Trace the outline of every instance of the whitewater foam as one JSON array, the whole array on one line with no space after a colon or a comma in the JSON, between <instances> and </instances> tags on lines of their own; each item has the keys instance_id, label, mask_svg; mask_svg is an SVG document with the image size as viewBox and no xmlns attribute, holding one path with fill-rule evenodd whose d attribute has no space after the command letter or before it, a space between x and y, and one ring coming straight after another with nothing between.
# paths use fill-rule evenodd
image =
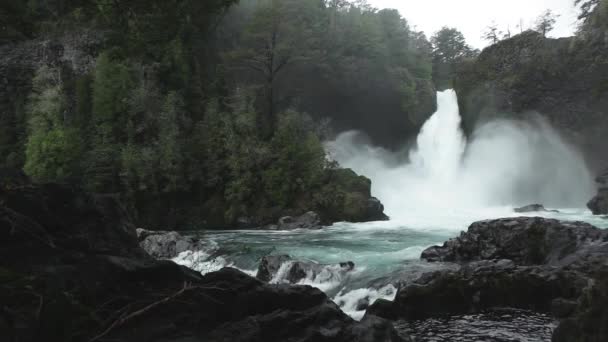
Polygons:
<instances>
[{"instance_id":1,"label":"whitewater foam","mask_svg":"<svg viewBox=\"0 0 608 342\"><path fill-rule=\"evenodd\" d=\"M228 267L236 268L249 275L255 277L257 273L257 270L240 269L232 262L227 261L224 257L220 256L211 257L213 256L205 251L200 250L198 251L186 251L181 253L176 257L171 260L176 263L194 270L204 275L208 273L219 271L223 268Z\"/></svg>"},{"instance_id":2,"label":"whitewater foam","mask_svg":"<svg viewBox=\"0 0 608 342\"><path fill-rule=\"evenodd\" d=\"M364 288L347 291L342 291L335 296L332 300L347 314L356 320L361 320L366 312L368 306L372 304L379 299L383 299L393 301L398 290L391 284L390 284L378 289L372 288Z\"/></svg>"},{"instance_id":3,"label":"whitewater foam","mask_svg":"<svg viewBox=\"0 0 608 342\"><path fill-rule=\"evenodd\" d=\"M438 93L438 109L424 125L418 137L416 146L409 151L408 158L404 158L402 152L393 152L366 144L358 132L347 132L326 144L329 155L343 166L351 168L373 180L372 194L381 199L393 225L398 224L410 227L418 227L431 225L451 227L458 221L457 227L462 228L460 222L512 215L512 207L536 203L557 207L582 207L592 195L594 188L592 177L583 159L576 149L566 143L560 136L542 117L533 115L529 121L496 120L478 127L467 142L462 131L456 93L452 89Z\"/></svg>"}]
</instances>

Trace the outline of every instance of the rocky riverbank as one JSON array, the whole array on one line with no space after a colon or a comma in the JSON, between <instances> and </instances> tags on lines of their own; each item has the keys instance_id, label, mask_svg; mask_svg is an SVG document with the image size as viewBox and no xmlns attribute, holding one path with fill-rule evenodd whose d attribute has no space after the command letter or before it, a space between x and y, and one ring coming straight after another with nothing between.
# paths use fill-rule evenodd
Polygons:
<instances>
[{"instance_id":1,"label":"rocky riverbank","mask_svg":"<svg viewBox=\"0 0 608 342\"><path fill-rule=\"evenodd\" d=\"M430 262L452 262L461 265L457 270L448 270L425 274L417 280L400 288L393 302L377 301L367 313L393 319L415 320L466 314L475 314L498 307L517 308L549 313L562 320L552 337L554 341L602 341L608 339L607 331L602 327L608 326L608 316L598 312L599 308L606 305L606 292L605 279L608 269L608 232L581 222L568 222L539 218L512 218L478 222L471 225L468 231L440 246L432 247L424 251L421 257Z\"/></svg>"},{"instance_id":2,"label":"rocky riverbank","mask_svg":"<svg viewBox=\"0 0 608 342\"><path fill-rule=\"evenodd\" d=\"M358 323L346 315L319 290L306 286L270 285L233 269L225 269L204 276L170 261L155 260L140 247L135 228L123 208L113 196L90 195L76 189L56 185L32 186L25 184L2 184L0 194L0 336L11 342L20 341L193 341L402 341L390 323L377 317L369 317ZM179 247L158 253L175 253Z\"/></svg>"},{"instance_id":3,"label":"rocky riverbank","mask_svg":"<svg viewBox=\"0 0 608 342\"><path fill-rule=\"evenodd\" d=\"M591 199L587 205L594 215L608 215L608 169L603 174L596 179L596 180L599 185L598 194L592 199Z\"/></svg>"}]
</instances>

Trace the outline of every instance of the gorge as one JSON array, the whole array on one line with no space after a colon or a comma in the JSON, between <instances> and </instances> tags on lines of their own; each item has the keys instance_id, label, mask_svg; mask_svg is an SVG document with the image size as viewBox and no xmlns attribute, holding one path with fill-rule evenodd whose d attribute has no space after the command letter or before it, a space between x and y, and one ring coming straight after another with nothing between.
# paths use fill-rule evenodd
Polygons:
<instances>
[{"instance_id":1,"label":"gorge","mask_svg":"<svg viewBox=\"0 0 608 342\"><path fill-rule=\"evenodd\" d=\"M521 21L518 33L501 33L494 23L483 34L489 43L481 52L466 43L470 37L448 25L428 36L396 9L378 9L363 0L115 0L33 1L7 0L0 3L0 340L10 342L200 342L205 341L280 342L486 342L607 342L608 336L608 0L573 0L579 19L573 37L550 38L553 14L548 10L529 31ZM473 13L448 13L461 21Z\"/></svg>"}]
</instances>

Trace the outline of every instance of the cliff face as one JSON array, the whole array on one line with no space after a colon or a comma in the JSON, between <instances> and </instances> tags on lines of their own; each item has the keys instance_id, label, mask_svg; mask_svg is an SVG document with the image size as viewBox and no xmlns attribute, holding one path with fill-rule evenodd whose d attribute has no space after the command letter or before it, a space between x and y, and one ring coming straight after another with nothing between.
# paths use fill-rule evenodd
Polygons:
<instances>
[{"instance_id":1,"label":"cliff face","mask_svg":"<svg viewBox=\"0 0 608 342\"><path fill-rule=\"evenodd\" d=\"M469 134L479 124L496 117L525 118L535 112L542 114L557 128L575 143L581 147L592 166L596 170L608 164L608 152L605 145L608 127L608 29L596 27L582 31L578 36L570 38L552 39L544 38L541 34L529 31L498 43L485 49L475 61L462 67L458 72L455 84L459 99L465 129Z\"/></svg>"}]
</instances>

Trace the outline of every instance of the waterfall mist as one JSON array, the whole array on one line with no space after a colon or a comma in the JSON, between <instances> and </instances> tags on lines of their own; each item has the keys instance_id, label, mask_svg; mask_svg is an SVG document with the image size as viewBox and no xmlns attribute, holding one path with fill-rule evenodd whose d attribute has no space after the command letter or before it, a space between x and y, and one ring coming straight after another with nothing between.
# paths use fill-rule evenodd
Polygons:
<instances>
[{"instance_id":1,"label":"waterfall mist","mask_svg":"<svg viewBox=\"0 0 608 342\"><path fill-rule=\"evenodd\" d=\"M511 207L539 203L550 207L569 208L582 208L595 190L592 177L580 153L566 143L552 127L540 116L528 121L496 120L478 127L467 141L461 129L456 93L452 89L438 93L438 110L424 125L417 138L416 146L405 152L393 152L369 145L359 132L345 132L326 145L330 156L343 166L350 168L372 179L372 191L385 205L387 214L395 220L400 220L413 215L436 215L494 210L496 215L510 211Z\"/></svg>"}]
</instances>

